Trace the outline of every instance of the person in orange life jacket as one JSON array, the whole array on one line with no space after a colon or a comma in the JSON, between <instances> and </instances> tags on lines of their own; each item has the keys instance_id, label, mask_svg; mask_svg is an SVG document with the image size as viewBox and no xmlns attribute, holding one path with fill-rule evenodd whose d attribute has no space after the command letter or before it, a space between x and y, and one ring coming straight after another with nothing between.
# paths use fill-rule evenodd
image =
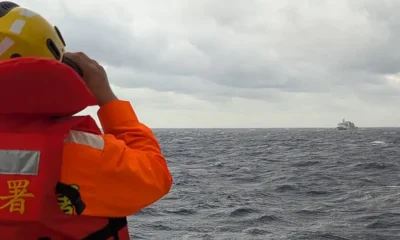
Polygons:
<instances>
[{"instance_id":1,"label":"person in orange life jacket","mask_svg":"<svg viewBox=\"0 0 400 240\"><path fill-rule=\"evenodd\" d=\"M65 140L63 149L60 181L62 184L58 193L59 207L68 215L88 216L89 221L105 217L110 219L108 224L98 223L104 229L86 229L70 238L54 238L58 239L102 239L114 231L110 225L116 225L114 219L123 219L122 224L125 232L114 235L115 239L129 239L126 227L126 217L136 213L160 199L168 193L172 185L172 177L156 138L150 129L139 121L131 105L128 101L119 100L112 90L108 81L106 72L102 66L82 52L74 53L68 53L65 49L65 43L58 29L52 26L42 17L38 14L11 2L0 2L0 65L13 59L17 64L18 58L33 57L66 63L82 74L82 78L96 100L99 107L98 116L105 134L100 134L95 131L85 131L84 127L73 129ZM84 207L77 209L66 196L69 189L74 189L84 203ZM62 66L43 62L50 65L62 70ZM83 238L89 235L93 238ZM68 189L65 193L61 189ZM60 223L59 228L64 224ZM122 223L117 221L117 225Z\"/></svg>"}]
</instances>

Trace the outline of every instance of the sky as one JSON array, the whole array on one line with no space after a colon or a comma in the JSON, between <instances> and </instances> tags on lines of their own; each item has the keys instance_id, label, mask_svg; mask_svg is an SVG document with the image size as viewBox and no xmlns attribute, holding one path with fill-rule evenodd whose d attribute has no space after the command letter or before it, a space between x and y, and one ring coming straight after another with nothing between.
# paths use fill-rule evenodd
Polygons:
<instances>
[{"instance_id":1,"label":"sky","mask_svg":"<svg viewBox=\"0 0 400 240\"><path fill-rule=\"evenodd\" d=\"M400 1L394 0L177 0L19 0L19 4L39 13L60 29L67 44L67 50L84 52L104 65L113 88L119 98L131 102L141 122L152 128L204 128L335 127L344 117L361 127L396 127L400 125L400 16L398 12ZM82 112L96 117L97 108L92 107Z\"/></svg>"}]
</instances>

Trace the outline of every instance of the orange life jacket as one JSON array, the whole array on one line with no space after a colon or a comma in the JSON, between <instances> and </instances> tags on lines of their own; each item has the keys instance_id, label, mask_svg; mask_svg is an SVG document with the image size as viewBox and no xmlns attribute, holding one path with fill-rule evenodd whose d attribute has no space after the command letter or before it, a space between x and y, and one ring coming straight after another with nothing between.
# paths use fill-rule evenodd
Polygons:
<instances>
[{"instance_id":1,"label":"orange life jacket","mask_svg":"<svg viewBox=\"0 0 400 240\"><path fill-rule=\"evenodd\" d=\"M72 128L94 133L101 133L95 122L90 116L72 116L85 108L96 104L94 97L76 72L71 68L55 60L36 58L18 58L0 62L0 240L7 240L75 240L79 239L92 240L106 240L110 239L129 240L126 218L91 217L80 215L85 207L85 202L74 187L60 182L63 143ZM67 197L76 215L67 215L61 210L57 200L60 195Z\"/></svg>"}]
</instances>

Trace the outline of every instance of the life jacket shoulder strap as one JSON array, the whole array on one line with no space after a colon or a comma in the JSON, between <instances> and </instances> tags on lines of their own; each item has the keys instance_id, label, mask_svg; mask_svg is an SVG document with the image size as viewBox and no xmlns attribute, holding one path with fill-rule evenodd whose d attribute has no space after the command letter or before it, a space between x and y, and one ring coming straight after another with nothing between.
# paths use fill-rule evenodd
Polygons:
<instances>
[{"instance_id":1,"label":"life jacket shoulder strap","mask_svg":"<svg viewBox=\"0 0 400 240\"><path fill-rule=\"evenodd\" d=\"M93 233L82 239L83 240L106 240L113 236L114 240L119 240L119 231L123 229L123 228L127 226L127 221L126 217L122 217L124 218L108 218L108 224L103 228Z\"/></svg>"}]
</instances>

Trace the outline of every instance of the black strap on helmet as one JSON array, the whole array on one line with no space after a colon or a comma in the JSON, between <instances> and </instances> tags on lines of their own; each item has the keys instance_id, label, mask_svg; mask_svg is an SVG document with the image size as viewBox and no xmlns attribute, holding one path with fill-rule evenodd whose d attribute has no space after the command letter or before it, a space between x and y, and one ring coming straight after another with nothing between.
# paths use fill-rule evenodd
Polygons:
<instances>
[{"instance_id":1,"label":"black strap on helmet","mask_svg":"<svg viewBox=\"0 0 400 240\"><path fill-rule=\"evenodd\" d=\"M19 5L15 3L8 1L3 1L1 2L0 3L0 17L2 17L6 15L8 13L13 9L19 7Z\"/></svg>"}]
</instances>

